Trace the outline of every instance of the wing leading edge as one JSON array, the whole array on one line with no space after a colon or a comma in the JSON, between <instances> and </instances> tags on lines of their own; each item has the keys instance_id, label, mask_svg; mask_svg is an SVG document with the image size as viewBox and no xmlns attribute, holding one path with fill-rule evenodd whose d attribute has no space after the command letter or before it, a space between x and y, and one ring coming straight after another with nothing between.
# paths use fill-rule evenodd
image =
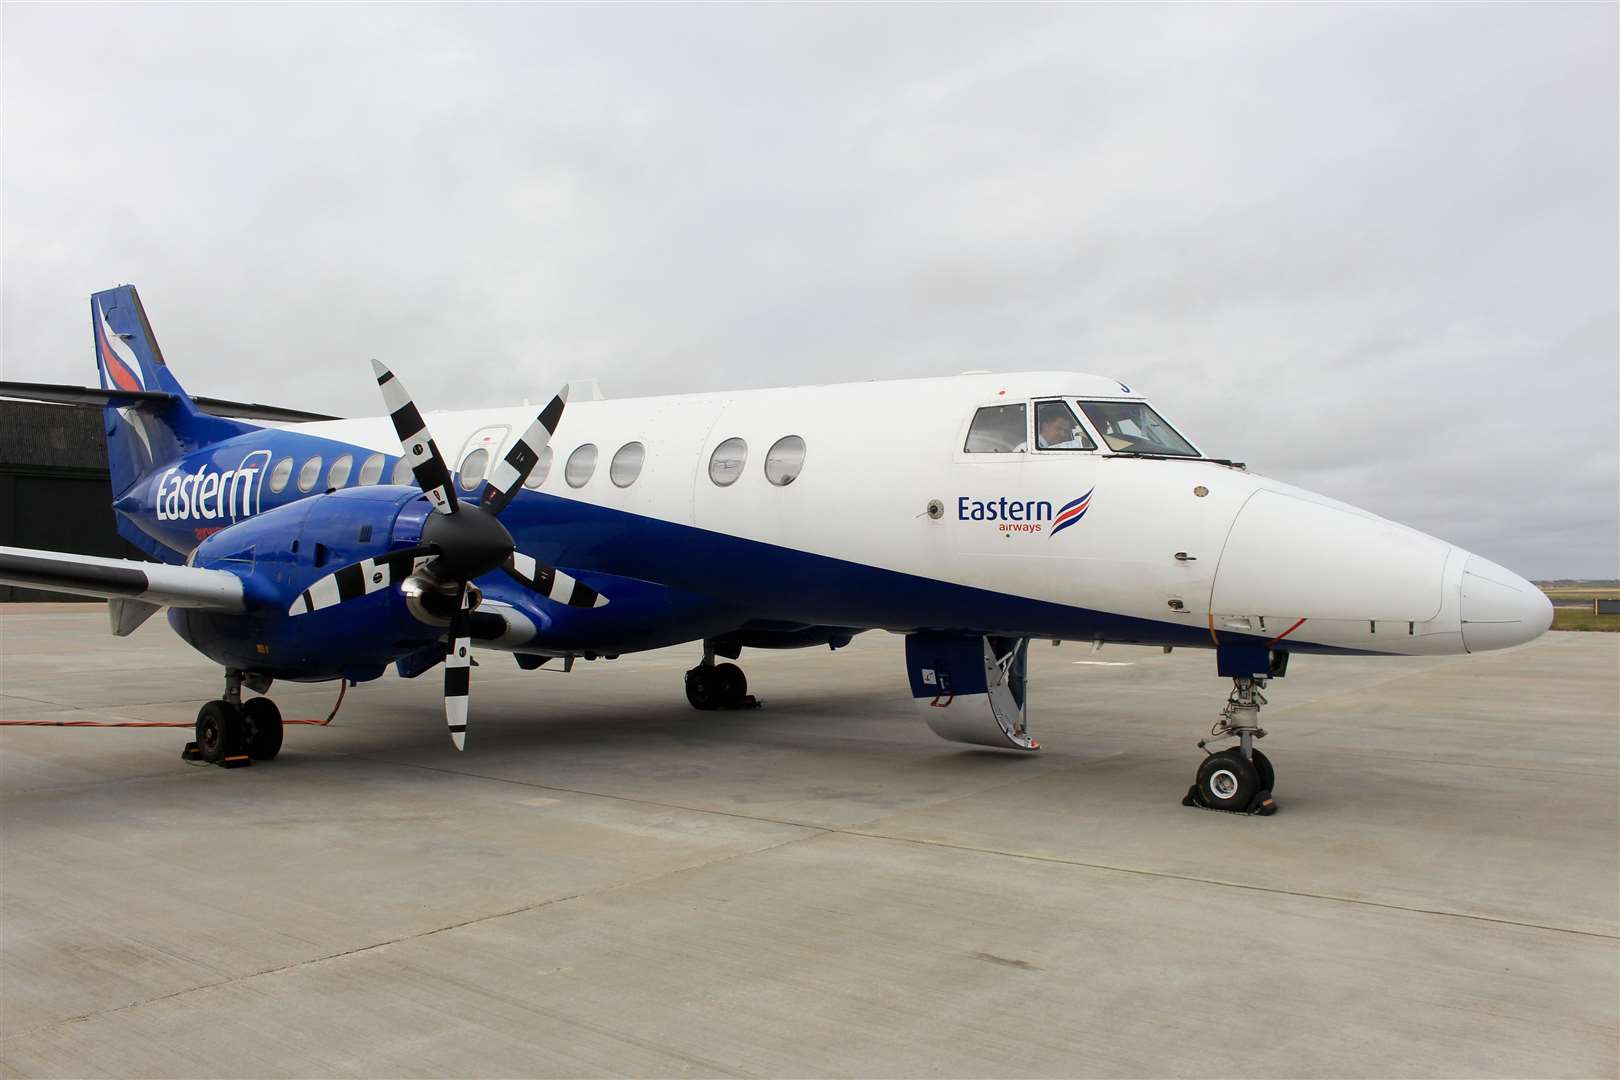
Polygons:
<instances>
[{"instance_id":1,"label":"wing leading edge","mask_svg":"<svg viewBox=\"0 0 1620 1080\"><path fill-rule=\"evenodd\" d=\"M113 633L124 637L162 606L201 608L237 612L246 610L242 580L227 571L133 561L40 550L0 547L0 583L108 599Z\"/></svg>"}]
</instances>

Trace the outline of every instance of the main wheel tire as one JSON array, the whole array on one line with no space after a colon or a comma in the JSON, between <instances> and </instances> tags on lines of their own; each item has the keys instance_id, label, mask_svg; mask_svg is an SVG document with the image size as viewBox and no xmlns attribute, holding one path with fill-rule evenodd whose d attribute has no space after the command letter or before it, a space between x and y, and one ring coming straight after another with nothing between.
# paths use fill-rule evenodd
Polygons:
<instances>
[{"instance_id":1,"label":"main wheel tire","mask_svg":"<svg viewBox=\"0 0 1620 1080\"><path fill-rule=\"evenodd\" d=\"M284 730L283 720L278 708L269 698L257 697L243 703L242 710L246 750L253 760L270 760L275 758L282 746Z\"/></svg>"},{"instance_id":2,"label":"main wheel tire","mask_svg":"<svg viewBox=\"0 0 1620 1080\"><path fill-rule=\"evenodd\" d=\"M1256 794L1261 790L1258 771L1252 762L1238 750L1232 749L1209 755L1200 766L1197 775L1197 786L1200 797L1209 806L1216 809L1242 812L1248 810Z\"/></svg>"},{"instance_id":3,"label":"main wheel tire","mask_svg":"<svg viewBox=\"0 0 1620 1080\"><path fill-rule=\"evenodd\" d=\"M1273 791L1276 777L1274 768L1268 757L1258 749L1253 749L1251 760L1257 772L1260 791Z\"/></svg>"},{"instance_id":4,"label":"main wheel tire","mask_svg":"<svg viewBox=\"0 0 1620 1080\"><path fill-rule=\"evenodd\" d=\"M685 689L689 702L695 709L708 711L716 708L719 700L718 693L718 684L712 667L699 666L688 671L685 677Z\"/></svg>"},{"instance_id":5,"label":"main wheel tire","mask_svg":"<svg viewBox=\"0 0 1620 1080\"><path fill-rule=\"evenodd\" d=\"M218 763L228 756L239 752L243 739L243 722L237 709L223 700L216 700L205 703L198 713L195 729L195 738L200 759L210 763Z\"/></svg>"},{"instance_id":6,"label":"main wheel tire","mask_svg":"<svg viewBox=\"0 0 1620 1080\"><path fill-rule=\"evenodd\" d=\"M746 696L747 690L747 682L745 674L736 664L724 663L713 668L713 676L718 704L727 707L740 705Z\"/></svg>"}]
</instances>

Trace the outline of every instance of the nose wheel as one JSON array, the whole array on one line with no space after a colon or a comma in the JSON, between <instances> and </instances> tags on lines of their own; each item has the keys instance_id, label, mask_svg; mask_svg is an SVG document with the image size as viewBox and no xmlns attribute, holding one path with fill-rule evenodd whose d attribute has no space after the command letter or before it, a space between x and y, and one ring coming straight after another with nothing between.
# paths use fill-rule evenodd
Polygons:
<instances>
[{"instance_id":1,"label":"nose wheel","mask_svg":"<svg viewBox=\"0 0 1620 1080\"><path fill-rule=\"evenodd\" d=\"M1260 707L1267 702L1260 690L1266 680L1255 677L1235 677L1232 694L1209 738L1197 744L1208 753L1197 772L1195 781L1182 801L1183 805L1248 815L1269 816L1278 810L1272 795L1276 780L1275 770L1266 755L1252 745L1267 734L1258 724ZM1208 751L1207 743L1226 738L1237 738L1238 745L1217 751Z\"/></svg>"}]
</instances>

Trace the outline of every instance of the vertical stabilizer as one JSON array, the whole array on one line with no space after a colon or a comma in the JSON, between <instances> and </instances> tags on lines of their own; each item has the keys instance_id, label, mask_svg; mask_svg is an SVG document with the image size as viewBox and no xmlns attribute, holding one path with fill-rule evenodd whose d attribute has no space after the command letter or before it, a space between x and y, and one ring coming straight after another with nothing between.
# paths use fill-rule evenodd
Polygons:
<instances>
[{"instance_id":1,"label":"vertical stabilizer","mask_svg":"<svg viewBox=\"0 0 1620 1080\"><path fill-rule=\"evenodd\" d=\"M154 469L168 465L189 452L255 429L253 425L210 415L199 410L166 364L135 288L127 284L91 295L93 344L102 389L131 396L111 401L103 411L112 494L115 501ZM118 515L118 532L138 546L167 561L177 557Z\"/></svg>"}]
</instances>

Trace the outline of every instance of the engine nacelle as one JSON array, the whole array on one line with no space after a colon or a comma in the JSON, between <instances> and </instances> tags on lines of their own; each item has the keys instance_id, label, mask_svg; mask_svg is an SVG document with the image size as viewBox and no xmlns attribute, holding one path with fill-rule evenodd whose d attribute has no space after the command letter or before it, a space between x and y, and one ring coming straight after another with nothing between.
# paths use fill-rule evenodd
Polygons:
<instances>
[{"instance_id":1,"label":"engine nacelle","mask_svg":"<svg viewBox=\"0 0 1620 1080\"><path fill-rule=\"evenodd\" d=\"M174 608L168 618L178 634L201 652L225 666L290 679L373 678L390 662L441 640L443 622L414 609L398 589L381 590L335 608L295 617L288 614L289 605L315 580L360 558L418 544L430 506L418 490L399 486L372 486L342 490L299 500L222 529L203 540L190 556L192 566L230 571L243 579L247 614Z\"/></svg>"},{"instance_id":2,"label":"engine nacelle","mask_svg":"<svg viewBox=\"0 0 1620 1080\"><path fill-rule=\"evenodd\" d=\"M1027 639L933 633L913 633L906 637L906 657L912 692L930 728L941 737L951 741L1023 751L1037 751L1040 744L1028 735L1026 701Z\"/></svg>"}]
</instances>

